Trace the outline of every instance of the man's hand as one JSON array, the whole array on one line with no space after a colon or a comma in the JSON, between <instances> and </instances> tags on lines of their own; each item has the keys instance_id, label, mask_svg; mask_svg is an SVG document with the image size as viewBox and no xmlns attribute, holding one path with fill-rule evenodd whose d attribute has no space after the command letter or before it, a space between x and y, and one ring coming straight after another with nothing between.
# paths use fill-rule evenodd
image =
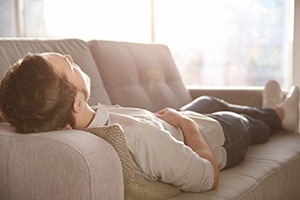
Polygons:
<instances>
[{"instance_id":1,"label":"man's hand","mask_svg":"<svg viewBox=\"0 0 300 200\"><path fill-rule=\"evenodd\" d=\"M176 127L180 127L180 125L183 117L184 119L185 117L183 115L174 109L168 108L166 108L159 111L160 112L155 113L157 117L158 117L163 120Z\"/></svg>"},{"instance_id":2,"label":"man's hand","mask_svg":"<svg viewBox=\"0 0 300 200\"><path fill-rule=\"evenodd\" d=\"M213 190L217 187L219 179L219 172L216 161L212 152L210 148L200 132L196 123L191 119L185 116L179 112L173 109L169 108L166 108L156 113L156 116L174 126L177 127L181 128L182 132L183 132L184 140L185 144L188 146L196 153L201 157L206 159L209 160L213 167L214 171L214 183L212 187Z\"/></svg>"}]
</instances>

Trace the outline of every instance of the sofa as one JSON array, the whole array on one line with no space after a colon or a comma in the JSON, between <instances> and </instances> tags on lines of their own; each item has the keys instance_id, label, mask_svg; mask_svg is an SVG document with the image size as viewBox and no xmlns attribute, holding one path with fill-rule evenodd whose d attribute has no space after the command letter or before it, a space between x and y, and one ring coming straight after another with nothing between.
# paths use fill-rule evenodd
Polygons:
<instances>
[{"instance_id":1,"label":"sofa","mask_svg":"<svg viewBox=\"0 0 300 200\"><path fill-rule=\"evenodd\" d=\"M90 105L102 104L144 108L154 112L166 107L171 107L177 109L201 95L217 96L230 102L259 107L262 102L262 88L245 89L241 88L217 88L187 87L183 83L168 47L161 44L145 44L115 41L68 39L39 39L17 38L0 38L0 71L1 75L7 71L9 66L28 53L48 52L52 51L71 55L76 63L91 77L92 94L89 101ZM0 199L5 200L61 200L101 200L113 200L124 199L123 171L120 159L112 145L103 139L85 131L73 130L54 131L35 134L18 134L7 122L1 122L0 127ZM270 138L266 143L251 146L244 161L234 168L221 171L219 185L216 190L200 193L181 192L177 195L168 199L175 200L300 200L300 134L296 132L281 131Z\"/></svg>"}]
</instances>

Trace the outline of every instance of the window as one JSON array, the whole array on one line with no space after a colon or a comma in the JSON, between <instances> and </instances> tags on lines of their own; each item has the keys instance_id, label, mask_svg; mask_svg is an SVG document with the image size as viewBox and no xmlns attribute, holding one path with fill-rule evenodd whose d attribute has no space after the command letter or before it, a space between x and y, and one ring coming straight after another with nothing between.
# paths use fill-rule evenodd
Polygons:
<instances>
[{"instance_id":1,"label":"window","mask_svg":"<svg viewBox=\"0 0 300 200\"><path fill-rule=\"evenodd\" d=\"M228 0L224 1L218 0L186 0L182 1L166 0L155 2L156 40L169 45L173 51L174 56L185 83L189 85L221 86L262 86L270 79L275 79L283 85L287 83L290 55L288 36L289 31L288 22L288 1L284 0Z\"/></svg>"},{"instance_id":2,"label":"window","mask_svg":"<svg viewBox=\"0 0 300 200\"><path fill-rule=\"evenodd\" d=\"M292 39L290 35L290 4L293 0L213 0L108 0L75 0L15 0L13 4L8 0L2 0L6 3L0 5L0 10L7 10L6 6L13 6L12 11L4 16L12 15L13 31L17 33L11 36L34 37L76 37L84 39L121 40L135 42L153 42L165 44L169 46L185 83L189 85L214 86L263 86L268 79L277 79L283 86L287 87L291 81ZM0 12L3 17L4 12Z\"/></svg>"},{"instance_id":3,"label":"window","mask_svg":"<svg viewBox=\"0 0 300 200\"><path fill-rule=\"evenodd\" d=\"M58 36L77 37L87 39L93 38L105 40L119 40L141 42L150 42L151 25L150 21L151 15L151 8L148 0L102 0L87 0L81 1L63 0L45 0L45 20L48 36Z\"/></svg>"}]
</instances>

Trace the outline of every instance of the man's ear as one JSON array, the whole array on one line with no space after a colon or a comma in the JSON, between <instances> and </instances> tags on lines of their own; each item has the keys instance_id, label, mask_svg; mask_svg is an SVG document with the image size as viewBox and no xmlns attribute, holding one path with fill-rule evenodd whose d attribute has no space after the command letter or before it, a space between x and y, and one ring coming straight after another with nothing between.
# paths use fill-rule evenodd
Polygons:
<instances>
[{"instance_id":1,"label":"man's ear","mask_svg":"<svg viewBox=\"0 0 300 200\"><path fill-rule=\"evenodd\" d=\"M70 124L67 124L63 130L69 130L73 129Z\"/></svg>"},{"instance_id":2,"label":"man's ear","mask_svg":"<svg viewBox=\"0 0 300 200\"><path fill-rule=\"evenodd\" d=\"M80 92L78 92L75 98L75 100L73 104L73 109L75 113L78 113L79 112L85 107L86 103L85 98L84 100L84 95Z\"/></svg>"}]
</instances>

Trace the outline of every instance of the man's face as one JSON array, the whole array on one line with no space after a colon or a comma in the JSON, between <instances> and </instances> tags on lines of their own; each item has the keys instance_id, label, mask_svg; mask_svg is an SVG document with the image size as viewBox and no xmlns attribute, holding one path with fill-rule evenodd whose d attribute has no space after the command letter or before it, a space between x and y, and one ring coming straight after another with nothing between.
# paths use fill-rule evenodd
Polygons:
<instances>
[{"instance_id":1,"label":"man's face","mask_svg":"<svg viewBox=\"0 0 300 200\"><path fill-rule=\"evenodd\" d=\"M56 72L60 74L64 74L67 78L69 82L73 84L78 90L83 92L87 99L89 98L90 92L90 78L83 72L79 66L75 64L71 56L67 55L63 55L56 53L42 53L41 56L43 56L53 67Z\"/></svg>"}]
</instances>

